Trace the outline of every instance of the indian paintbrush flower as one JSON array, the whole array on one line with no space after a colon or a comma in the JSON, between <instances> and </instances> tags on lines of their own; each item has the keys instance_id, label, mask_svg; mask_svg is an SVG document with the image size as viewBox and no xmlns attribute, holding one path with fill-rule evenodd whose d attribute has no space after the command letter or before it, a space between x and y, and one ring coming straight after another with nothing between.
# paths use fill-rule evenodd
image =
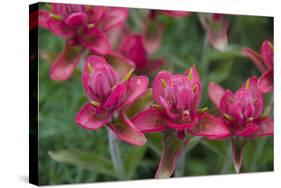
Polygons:
<instances>
[{"instance_id":1,"label":"indian paintbrush flower","mask_svg":"<svg viewBox=\"0 0 281 188\"><path fill-rule=\"evenodd\" d=\"M109 8L96 6L92 6L68 4L60 4L52 3L50 11L44 10L39 10L39 25L44 28L50 31L54 34L66 40L64 49L52 65L50 72L51 79L56 80L65 80L69 78L80 60L83 52L87 49L94 53L103 55L107 54L111 47L105 33L111 29L123 23L126 19L128 15L128 10L124 8Z\"/></svg>"},{"instance_id":2,"label":"indian paintbrush flower","mask_svg":"<svg viewBox=\"0 0 281 188\"><path fill-rule=\"evenodd\" d=\"M214 83L210 83L208 92L211 99L214 103L219 109L220 113L220 117L228 128L231 134L232 145L233 149L233 162L236 172L239 172L242 164L243 156L243 149L245 145L248 138L254 138L258 136L265 136L273 134L273 122L271 118L267 115L263 114L264 108L264 104L263 93L259 90L258 85L258 79L255 77L251 77L243 84L241 88L234 93L229 90L225 90L220 86Z\"/></svg>"},{"instance_id":3,"label":"indian paintbrush flower","mask_svg":"<svg viewBox=\"0 0 281 188\"><path fill-rule=\"evenodd\" d=\"M250 48L242 48L241 50L242 54L250 58L262 74L262 76L258 79L258 83L257 83L260 90L265 93L272 92L273 90L273 75L274 65L273 67L274 61L274 55L273 46L271 42L267 40L265 40L262 45L260 50L260 54Z\"/></svg>"},{"instance_id":4,"label":"indian paintbrush flower","mask_svg":"<svg viewBox=\"0 0 281 188\"><path fill-rule=\"evenodd\" d=\"M139 130L145 133L148 132L154 132L163 131L165 134L164 139L164 147L161 158L156 177L167 177L171 176L175 167L175 163L179 155L187 142L184 135L188 133L197 136L204 136L210 139L220 139L229 136L229 131L220 119L216 118L210 114L206 112L207 108L199 109L201 86L199 75L195 65L194 65L184 73L186 74L176 74L174 75L166 71L161 71L154 79L152 85L152 94L156 103L151 108L140 113L133 117L132 121ZM179 144L179 141L174 141L180 145L178 146L171 146L169 142L165 139L174 140L169 136L171 131L176 133L179 140L182 140L183 144Z\"/></svg>"},{"instance_id":5,"label":"indian paintbrush flower","mask_svg":"<svg viewBox=\"0 0 281 188\"><path fill-rule=\"evenodd\" d=\"M124 76L112 68L112 66L108 64L104 58L99 56L91 55L84 65L84 70L82 76L82 82L85 92L90 100L77 114L75 119L77 124L86 129L93 130L100 128L106 125L114 131L118 138L128 143L136 145L142 145L147 141L143 134L133 124L122 110L127 106L133 102L146 91L148 84L148 79L144 76L133 76L132 78L133 69Z\"/></svg>"}]
</instances>

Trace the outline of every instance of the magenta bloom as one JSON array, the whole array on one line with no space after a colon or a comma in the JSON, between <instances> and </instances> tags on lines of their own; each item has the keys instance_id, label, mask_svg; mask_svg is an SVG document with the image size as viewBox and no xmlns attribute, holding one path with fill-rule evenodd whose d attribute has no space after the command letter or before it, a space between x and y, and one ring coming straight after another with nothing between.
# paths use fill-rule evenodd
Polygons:
<instances>
[{"instance_id":1,"label":"magenta bloom","mask_svg":"<svg viewBox=\"0 0 281 188\"><path fill-rule=\"evenodd\" d=\"M93 6L66 4L52 4L51 11L41 10L39 12L39 25L42 27L47 29L56 35L66 40L65 46L63 51L55 61L50 70L50 77L54 80L67 80L72 74L81 57L81 56L85 49L89 49L91 52L102 55L107 54L110 49L110 45L104 33L124 22L128 15L128 10L121 8L109 8Z\"/></svg>"},{"instance_id":2,"label":"magenta bloom","mask_svg":"<svg viewBox=\"0 0 281 188\"><path fill-rule=\"evenodd\" d=\"M85 64L82 79L83 86L86 93L90 100L90 102L83 106L76 116L76 123L85 129L94 130L100 128L105 125L108 125L120 139L128 143L136 145L143 145L146 141L146 140L143 134L135 128L134 124L130 121L122 110L122 109L133 102L146 91L148 84L148 79L144 76L137 76L130 78L132 70L125 76L121 74L113 69L105 60L103 57L91 55L87 60Z\"/></svg>"},{"instance_id":3,"label":"magenta bloom","mask_svg":"<svg viewBox=\"0 0 281 188\"><path fill-rule=\"evenodd\" d=\"M272 92L273 90L273 73L274 69L273 65L274 59L274 55L273 46L271 42L267 40L265 40L262 45L260 50L260 54L259 54L250 48L242 48L241 53L248 57L249 57L256 66L260 71L262 75L258 80L258 86L261 91L265 93Z\"/></svg>"},{"instance_id":4,"label":"magenta bloom","mask_svg":"<svg viewBox=\"0 0 281 188\"><path fill-rule=\"evenodd\" d=\"M252 77L246 81L241 88L234 93L229 90L225 90L221 87L214 83L209 83L209 95L213 102L218 107L221 114L221 118L224 122L224 124L228 127L232 137L233 153L233 159L235 168L238 173L242 163L242 158L243 148L246 142L245 138L253 138L259 136L273 135L273 123L272 119L268 116L262 115L264 108L264 101L262 92L259 89L257 85L258 81L256 77Z\"/></svg>"},{"instance_id":5,"label":"magenta bloom","mask_svg":"<svg viewBox=\"0 0 281 188\"><path fill-rule=\"evenodd\" d=\"M207 32L208 38L208 40L212 46L218 50L223 51L225 51L228 43L227 30L228 32L228 22L224 17L223 15L219 14L201 14L200 17L201 22L203 26Z\"/></svg>"},{"instance_id":6,"label":"magenta bloom","mask_svg":"<svg viewBox=\"0 0 281 188\"><path fill-rule=\"evenodd\" d=\"M163 60L159 59L153 59L153 60L149 58L149 51L146 47L145 44L145 39L143 35L139 34L127 34L123 39L120 44L119 49L118 51L124 56L133 61L136 67L136 71L140 73L146 73L146 74L160 67L164 62Z\"/></svg>"},{"instance_id":7,"label":"magenta bloom","mask_svg":"<svg viewBox=\"0 0 281 188\"><path fill-rule=\"evenodd\" d=\"M185 72L185 74L177 74L173 75L166 71L162 71L153 79L152 90L153 97L157 104L153 107L136 115L132 120L136 127L143 132L154 132L166 130L176 130L178 138L185 140L185 134L188 133L198 136L205 136L211 139L218 139L226 137L230 135L228 128L224 125L222 121L207 113L205 109L199 109L201 85L198 73L194 64L192 67ZM176 149L174 152L165 150L170 147L164 146L160 164L157 172L156 177L160 177L171 176L177 158L180 153L181 149ZM173 157L168 157L171 163L165 162L167 155Z\"/></svg>"}]
</instances>

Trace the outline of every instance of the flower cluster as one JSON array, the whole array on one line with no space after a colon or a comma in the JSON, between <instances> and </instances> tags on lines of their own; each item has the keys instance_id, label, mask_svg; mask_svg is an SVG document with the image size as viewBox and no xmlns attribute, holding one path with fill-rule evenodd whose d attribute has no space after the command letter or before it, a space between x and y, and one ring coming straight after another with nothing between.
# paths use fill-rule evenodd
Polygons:
<instances>
[{"instance_id":1,"label":"flower cluster","mask_svg":"<svg viewBox=\"0 0 281 188\"><path fill-rule=\"evenodd\" d=\"M198 136L213 140L231 138L232 144L233 161L235 169L239 173L242 163L244 146L249 138L254 138L273 134L273 121L269 114L264 113L264 95L273 91L273 46L269 41L265 41L262 45L260 54L249 48L242 48L242 53L253 61L262 74L259 78L253 76L247 79L240 89L234 92L213 82L208 84L208 96L217 108L218 113L210 113L207 107L200 107L202 89L201 80L206 75L200 75L195 64L188 68L183 74L175 73L162 69L152 80L151 90L149 86L149 77L153 77L152 70L158 70L166 64L166 60L150 57L159 49L165 30L158 20L159 15L164 16L169 16L176 19L190 15L190 12L152 10L148 13L145 24L141 25L142 31L138 33L132 32L125 24L128 14L128 10L124 8L108 8L104 7L64 4L52 4L50 10L42 10L38 11L39 19L39 25L65 40L65 47L50 68L50 78L54 80L68 80L79 63L83 64L82 73L82 85L89 100L78 112L75 119L76 123L83 128L90 130L95 130L105 126L112 130L119 139L129 144L140 146L144 145L147 141L145 134L152 132L160 132L164 134L162 155L156 175L157 178L170 177L173 173L178 158L188 143L191 137ZM214 48L220 51L226 51L228 43L227 33L228 29L228 22L225 16L218 14L206 14L198 16L206 33L207 39ZM133 114L129 113L130 107L148 93L152 92L152 100L144 104Z\"/></svg>"}]
</instances>

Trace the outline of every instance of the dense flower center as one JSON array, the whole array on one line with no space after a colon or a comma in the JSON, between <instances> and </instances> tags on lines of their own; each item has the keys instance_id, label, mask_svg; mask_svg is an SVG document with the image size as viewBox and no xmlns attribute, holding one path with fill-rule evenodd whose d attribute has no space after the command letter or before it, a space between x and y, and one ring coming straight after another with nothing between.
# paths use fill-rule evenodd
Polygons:
<instances>
[{"instance_id":1,"label":"dense flower center","mask_svg":"<svg viewBox=\"0 0 281 188\"><path fill-rule=\"evenodd\" d=\"M195 95L194 91L193 90L192 85L190 81L187 77L188 76L180 75L174 75L167 83L167 84L164 91L164 95L173 112L181 112L185 111L186 112L182 115L186 120L190 114L190 110L192 110L192 105Z\"/></svg>"},{"instance_id":2,"label":"dense flower center","mask_svg":"<svg viewBox=\"0 0 281 188\"><path fill-rule=\"evenodd\" d=\"M116 73L110 65L103 63L96 63L96 64L92 71L91 76L90 86L93 94L102 102L107 99L107 98L110 94L114 86L116 85L117 81L117 75Z\"/></svg>"}]
</instances>

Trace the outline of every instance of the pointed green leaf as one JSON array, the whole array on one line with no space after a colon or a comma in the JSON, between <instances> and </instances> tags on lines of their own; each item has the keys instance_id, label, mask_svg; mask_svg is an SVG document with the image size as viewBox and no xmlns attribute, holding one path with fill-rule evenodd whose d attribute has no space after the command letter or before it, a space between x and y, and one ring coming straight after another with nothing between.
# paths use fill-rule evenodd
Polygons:
<instances>
[{"instance_id":1,"label":"pointed green leaf","mask_svg":"<svg viewBox=\"0 0 281 188\"><path fill-rule=\"evenodd\" d=\"M76 149L73 149L69 150L64 150L56 151L52 152L52 151L49 152L49 156L54 160L62 163L69 164L98 173L106 174L107 175L114 176L115 178L115 173L110 159L107 159L103 156L95 154L97 153Z\"/></svg>"}]
</instances>

